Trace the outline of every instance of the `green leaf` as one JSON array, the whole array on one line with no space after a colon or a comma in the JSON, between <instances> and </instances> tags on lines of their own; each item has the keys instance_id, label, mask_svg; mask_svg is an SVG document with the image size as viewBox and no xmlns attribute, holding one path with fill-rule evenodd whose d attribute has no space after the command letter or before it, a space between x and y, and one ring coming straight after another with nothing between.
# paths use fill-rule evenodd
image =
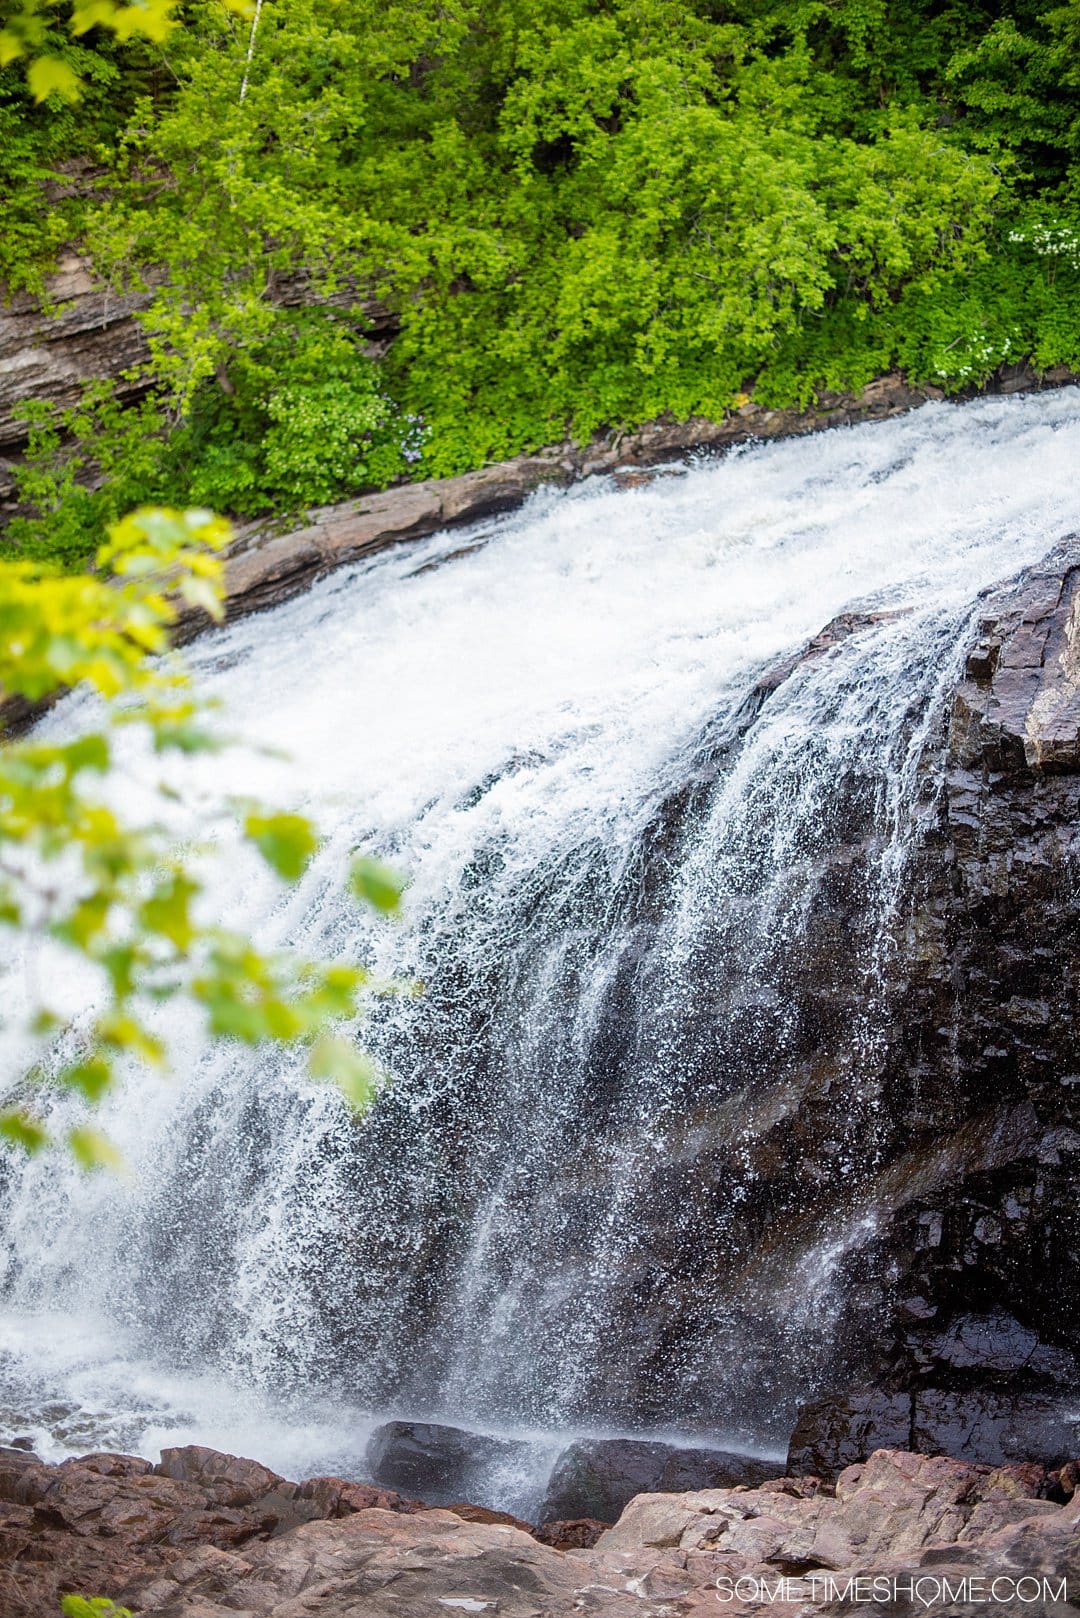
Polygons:
<instances>
[{"instance_id":1,"label":"green leaf","mask_svg":"<svg viewBox=\"0 0 1080 1618\"><path fill-rule=\"evenodd\" d=\"M355 1112L359 1114L368 1110L375 1095L385 1080L382 1070L364 1053L349 1041L338 1036L325 1035L315 1043L309 1057L309 1070L313 1078L323 1081L329 1080L336 1085Z\"/></svg>"},{"instance_id":2,"label":"green leaf","mask_svg":"<svg viewBox=\"0 0 1080 1618\"><path fill-rule=\"evenodd\" d=\"M117 8L112 25L120 41L126 41L136 34L142 34L157 43L163 43L174 25L170 12L172 0L139 0L139 3Z\"/></svg>"},{"instance_id":3,"label":"green leaf","mask_svg":"<svg viewBox=\"0 0 1080 1618\"><path fill-rule=\"evenodd\" d=\"M74 774L81 770L90 770L104 774L110 766L110 750L106 738L97 734L91 734L83 737L68 745L64 750L70 772Z\"/></svg>"},{"instance_id":4,"label":"green leaf","mask_svg":"<svg viewBox=\"0 0 1080 1618\"><path fill-rule=\"evenodd\" d=\"M13 1109L0 1113L0 1137L22 1148L28 1153L35 1153L48 1144L49 1137L45 1129L35 1120L21 1110Z\"/></svg>"},{"instance_id":5,"label":"green leaf","mask_svg":"<svg viewBox=\"0 0 1080 1618\"><path fill-rule=\"evenodd\" d=\"M81 82L75 73L58 57L51 55L44 55L36 58L31 62L27 71L27 83L33 97L39 103L45 101L53 94L70 103L78 102L81 94Z\"/></svg>"},{"instance_id":6,"label":"green leaf","mask_svg":"<svg viewBox=\"0 0 1080 1618\"><path fill-rule=\"evenodd\" d=\"M88 1598L75 1594L64 1595L61 1601L61 1611L64 1618L133 1618L130 1609L120 1607L110 1599L102 1597Z\"/></svg>"},{"instance_id":7,"label":"green leaf","mask_svg":"<svg viewBox=\"0 0 1080 1618\"><path fill-rule=\"evenodd\" d=\"M221 740L207 729L187 718L177 720L157 719L154 723L154 752L172 750L189 755L219 751L221 746Z\"/></svg>"},{"instance_id":8,"label":"green leaf","mask_svg":"<svg viewBox=\"0 0 1080 1618\"><path fill-rule=\"evenodd\" d=\"M82 951L86 951L92 940L100 935L105 926L112 904L110 897L106 892L95 892L73 908L69 915L53 924L50 930L54 936Z\"/></svg>"},{"instance_id":9,"label":"green leaf","mask_svg":"<svg viewBox=\"0 0 1080 1618\"><path fill-rule=\"evenodd\" d=\"M258 849L269 866L286 881L295 882L306 869L318 846L318 838L310 822L302 816L291 814L262 815L252 813L246 817L244 824L245 835Z\"/></svg>"},{"instance_id":10,"label":"green leaf","mask_svg":"<svg viewBox=\"0 0 1080 1618\"><path fill-rule=\"evenodd\" d=\"M199 885L184 874L177 872L159 886L140 908L138 917L146 931L168 939L181 953L188 950L196 933L190 911L191 900L199 891Z\"/></svg>"},{"instance_id":11,"label":"green leaf","mask_svg":"<svg viewBox=\"0 0 1080 1618\"><path fill-rule=\"evenodd\" d=\"M399 875L383 863L366 856L356 856L350 864L349 885L353 895L382 913L392 913L398 910L405 883Z\"/></svg>"},{"instance_id":12,"label":"green leaf","mask_svg":"<svg viewBox=\"0 0 1080 1618\"><path fill-rule=\"evenodd\" d=\"M124 1167L123 1157L101 1132L86 1128L74 1128L67 1133L67 1144L80 1167L88 1173L105 1168L119 1173Z\"/></svg>"},{"instance_id":13,"label":"green leaf","mask_svg":"<svg viewBox=\"0 0 1080 1618\"><path fill-rule=\"evenodd\" d=\"M76 35L80 35L97 25L111 28L117 9L112 0L88 0L88 4L77 1L72 10L71 23L71 31Z\"/></svg>"},{"instance_id":14,"label":"green leaf","mask_svg":"<svg viewBox=\"0 0 1080 1618\"><path fill-rule=\"evenodd\" d=\"M136 984L136 969L139 963L139 952L131 945L116 945L100 953L96 958L109 977L115 1002L121 1004L133 994Z\"/></svg>"},{"instance_id":15,"label":"green leaf","mask_svg":"<svg viewBox=\"0 0 1080 1618\"><path fill-rule=\"evenodd\" d=\"M24 54L24 45L17 35L9 29L2 29L0 33L0 68L5 67Z\"/></svg>"},{"instance_id":16,"label":"green leaf","mask_svg":"<svg viewBox=\"0 0 1080 1618\"><path fill-rule=\"evenodd\" d=\"M209 579L194 576L183 579L180 586L180 593L187 605L206 612L215 622L221 622L225 615L220 586Z\"/></svg>"},{"instance_id":17,"label":"green leaf","mask_svg":"<svg viewBox=\"0 0 1080 1618\"><path fill-rule=\"evenodd\" d=\"M131 1053L153 1066L161 1066L165 1059L165 1051L160 1041L152 1035L134 1017L114 1011L101 1014L94 1026L95 1038L102 1044L115 1050Z\"/></svg>"},{"instance_id":18,"label":"green leaf","mask_svg":"<svg viewBox=\"0 0 1080 1618\"><path fill-rule=\"evenodd\" d=\"M77 1091L93 1102L98 1101L111 1084L113 1075L110 1064L102 1056L94 1056L72 1064L60 1072L57 1082L67 1088Z\"/></svg>"}]
</instances>

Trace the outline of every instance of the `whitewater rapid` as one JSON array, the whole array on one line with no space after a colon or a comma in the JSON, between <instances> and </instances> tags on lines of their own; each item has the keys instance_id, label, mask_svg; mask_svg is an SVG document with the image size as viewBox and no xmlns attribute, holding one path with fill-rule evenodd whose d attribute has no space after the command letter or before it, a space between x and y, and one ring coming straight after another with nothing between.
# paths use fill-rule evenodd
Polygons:
<instances>
[{"instance_id":1,"label":"whitewater rapid","mask_svg":"<svg viewBox=\"0 0 1080 1618\"><path fill-rule=\"evenodd\" d=\"M375 1008L367 1037L392 1079L373 1116L359 1130L334 1094L307 1083L300 1057L207 1047L182 1015L168 1027L178 1053L172 1080L140 1076L105 1104L100 1121L124 1154L130 1177L84 1177L55 1157L6 1166L0 1178L6 1249L0 1261L0 1424L51 1457L109 1446L154 1455L163 1443L195 1441L253 1455L294 1475L322 1469L360 1476L366 1433L388 1411L533 1432L547 1454L551 1432L630 1428L647 1407L651 1426L701 1430L767 1449L780 1441L730 1386L725 1431L699 1390L707 1339L648 1391L646 1335L629 1328L622 1361L610 1347L625 1321L642 1190L701 1091L719 1108L724 1073L741 1064L734 1128L750 1135L759 1097L745 1085L746 1049L763 1050L761 1028L734 1034L753 1015L783 1050L782 955L798 947L801 872L840 767L863 769L880 845L862 971L894 895L915 819L913 767L982 590L1034 562L1080 525L1080 391L923 408L897 421L732 452L622 491L607 479L535 497L517 514L396 549L328 577L299 600L201 639L188 654L203 693L222 702L218 726L244 740L218 756L167 766L187 806L175 812L177 838L205 836L205 806L230 794L258 796L316 817L327 840L300 885L287 892L221 828L212 833L210 908L263 944L367 960L378 974L424 986ZM718 785L698 801L658 902L650 884L657 825L761 676L844 611L889 614L781 690ZM387 857L409 878L402 920L379 925L341 898L341 872L356 847ZM859 1234L826 1230L773 1278L782 1289L827 1283L833 1251ZM124 803L145 805L162 766L130 747ZM852 1153L873 1137L873 1084L852 1099ZM853 1061L872 1073L877 1028L852 1032ZM67 733L90 711L76 697L45 723ZM13 1008L23 994L20 961L7 960L1 989ZM798 1394L795 1360L776 1386ZM8 1044L6 1082L16 1081L17 1048ZM736 966L742 1000L724 999Z\"/></svg>"}]
</instances>

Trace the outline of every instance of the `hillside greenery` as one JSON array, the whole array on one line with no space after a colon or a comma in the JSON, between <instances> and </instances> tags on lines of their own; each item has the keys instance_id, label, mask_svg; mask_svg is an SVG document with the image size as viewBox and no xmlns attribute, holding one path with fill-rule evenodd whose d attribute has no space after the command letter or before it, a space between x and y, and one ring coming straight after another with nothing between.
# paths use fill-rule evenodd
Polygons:
<instances>
[{"instance_id":1,"label":"hillside greenery","mask_svg":"<svg viewBox=\"0 0 1080 1618\"><path fill-rule=\"evenodd\" d=\"M39 408L28 421L31 448L9 541L26 555L81 564L119 514L141 501L206 504L235 514L290 513L405 477L446 475L537 445L665 415L723 417L751 393L765 405L808 404L823 390L857 386L893 367L954 394L985 382L1002 363L1080 366L1080 1L895 0L264 0L257 12L193 0L166 26L121 39L80 12L77 35L63 6L37 14L49 52L82 82L77 103L65 83L40 97L21 58L0 70L0 187L6 196L0 274L11 288L38 289L60 243L78 240L111 288L150 294L142 316L152 350L139 404L124 409L100 386L65 418ZM373 299L398 332L390 343L371 341ZM0 0L9 33L31 0Z\"/></svg>"}]
</instances>

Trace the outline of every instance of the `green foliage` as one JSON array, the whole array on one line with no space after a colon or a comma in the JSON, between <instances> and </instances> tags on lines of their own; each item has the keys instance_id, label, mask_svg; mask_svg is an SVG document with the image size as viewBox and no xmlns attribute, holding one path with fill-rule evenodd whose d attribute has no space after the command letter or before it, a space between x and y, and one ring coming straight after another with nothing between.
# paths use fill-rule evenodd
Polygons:
<instances>
[{"instance_id":1,"label":"green foliage","mask_svg":"<svg viewBox=\"0 0 1080 1618\"><path fill-rule=\"evenodd\" d=\"M120 1066L133 1061L161 1067L169 1056L149 1018L154 1005L182 996L200 1009L209 1033L251 1044L274 1042L310 1045L312 1077L337 1079L354 1105L370 1096L373 1075L348 1038L330 1030L356 1020L367 979L353 961L311 962L287 953L263 955L243 936L199 919L200 880L163 823L125 821L111 791L115 725L139 726L157 753L187 753L218 747L179 662L164 656L179 601L221 617L221 553L228 526L204 512L145 509L111 526L94 575L63 576L27 560L0 562L0 693L37 702L71 686L87 686L106 702L107 725L60 743L33 737L0 745L0 924L32 953L47 948L90 970L98 989L91 1023L69 1024L46 1002L33 1005L25 1033L38 1052L26 1071L22 1096L0 1116L0 1138L26 1151L50 1142L47 1095L67 1091L93 1105L109 1089ZM319 843L315 828L300 815L242 806L242 832L280 880L293 883L303 875ZM395 909L401 886L375 862L364 861L350 875L351 891L381 911ZM94 1129L79 1121L65 1134L66 1145L86 1169L114 1164L115 1152Z\"/></svg>"},{"instance_id":2,"label":"green foliage","mask_svg":"<svg viewBox=\"0 0 1080 1618\"><path fill-rule=\"evenodd\" d=\"M296 815L249 813L244 822L245 833L278 875L291 882L297 881L306 869L319 844L310 823L304 818Z\"/></svg>"},{"instance_id":3,"label":"green foliage","mask_svg":"<svg viewBox=\"0 0 1080 1618\"><path fill-rule=\"evenodd\" d=\"M350 889L356 897L381 912L393 913L398 907L403 889L399 878L382 863L363 856L356 856L351 864L349 876Z\"/></svg>"},{"instance_id":4,"label":"green foliage","mask_svg":"<svg viewBox=\"0 0 1080 1618\"><path fill-rule=\"evenodd\" d=\"M39 402L23 408L28 434L26 452L14 472L21 512L9 522L5 538L20 554L79 568L91 560L108 525L135 505L169 498L244 515L270 510L289 515L392 481L420 456L423 434L415 417L408 417L380 391L377 368L362 352L352 322L317 311L276 315L269 338L253 350L239 349L196 389L187 415L170 431L170 414L158 392L124 407L108 383L91 384L77 407L55 412Z\"/></svg>"},{"instance_id":5,"label":"green foliage","mask_svg":"<svg viewBox=\"0 0 1080 1618\"><path fill-rule=\"evenodd\" d=\"M364 355L352 323L318 311L277 316L266 340L253 349L239 348L219 364L215 377L198 384L186 422L173 436L164 477L170 487L181 486L187 499L240 513L270 509L292 513L389 482L406 468L416 430L380 391L377 367Z\"/></svg>"},{"instance_id":6,"label":"green foliage","mask_svg":"<svg viewBox=\"0 0 1080 1618\"><path fill-rule=\"evenodd\" d=\"M61 1599L61 1611L64 1618L132 1618L130 1610L119 1606L109 1599L100 1597L88 1598L70 1593Z\"/></svg>"},{"instance_id":7,"label":"green foliage","mask_svg":"<svg viewBox=\"0 0 1080 1618\"><path fill-rule=\"evenodd\" d=\"M83 92L78 106L52 95L43 105L35 101L20 63L5 64L0 50L0 195L3 199L3 228L0 232L0 284L41 292L43 271L51 265L60 246L81 236L94 177L103 171L139 90L152 87L163 67L150 61L144 48L128 45L121 64L119 48L106 39L93 48L53 24L45 28L42 43L66 69L80 78Z\"/></svg>"},{"instance_id":8,"label":"green foliage","mask_svg":"<svg viewBox=\"0 0 1080 1618\"><path fill-rule=\"evenodd\" d=\"M2 0L0 7L0 68L15 63L25 70L25 84L35 103L76 104L81 100L86 84L65 50L62 28L75 39L101 28L123 45L139 37L160 46L168 37L175 24L174 11L177 0L134 0L124 5L112 0L71 0L71 5L59 5L56 0ZM244 17L251 14L250 0L221 0L224 4Z\"/></svg>"},{"instance_id":9,"label":"green foliage","mask_svg":"<svg viewBox=\"0 0 1080 1618\"><path fill-rule=\"evenodd\" d=\"M164 416L154 396L123 408L109 383L89 384L79 406L58 412L39 402L22 407L28 435L26 451L14 474L21 512L8 523L5 539L23 557L78 567L91 561L109 525L135 506L163 496L163 472L167 429ZM186 491L178 489L179 498L187 500Z\"/></svg>"},{"instance_id":10,"label":"green foliage","mask_svg":"<svg viewBox=\"0 0 1080 1618\"><path fill-rule=\"evenodd\" d=\"M957 392L1026 355L1040 365L1080 363L1071 239L1080 228L1080 0L975 0L507 0L263 0L258 27L199 0L167 38L167 72L149 73L150 43L97 48L120 80L106 175L79 217L99 274L118 289L145 292L154 427L144 423L105 473L91 436L77 443L61 496L44 487L65 453L36 423L28 500L41 545L73 562L132 499L185 499L240 513L292 513L409 475L446 475L528 447L667 414L723 416L748 390L768 404L808 403L820 389L854 386L891 365ZM363 307L374 292L401 327L385 356L365 350ZM20 155L24 201L15 254L32 251L28 196L45 160L38 145ZM33 123L21 68L12 65L19 107Z\"/></svg>"}]
</instances>

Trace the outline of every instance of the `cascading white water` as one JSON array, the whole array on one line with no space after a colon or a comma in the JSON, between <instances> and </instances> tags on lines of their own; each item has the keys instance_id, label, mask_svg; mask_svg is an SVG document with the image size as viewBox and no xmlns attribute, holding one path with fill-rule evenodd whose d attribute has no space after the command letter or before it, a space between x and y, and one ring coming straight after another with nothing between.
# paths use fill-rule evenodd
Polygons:
<instances>
[{"instance_id":1,"label":"cascading white water","mask_svg":"<svg viewBox=\"0 0 1080 1618\"><path fill-rule=\"evenodd\" d=\"M300 1059L204 1046L181 1018L172 1030L181 1052L173 1082L141 1078L108 1102L102 1122L124 1152L132 1179L84 1178L53 1158L5 1168L0 1423L52 1454L198 1440L298 1471L360 1471L366 1430L388 1410L533 1430L677 1425L771 1445L817 1370L805 1327L791 1347L783 1323L829 1286L838 1258L867 1226L774 1192L767 1230L752 1212L762 1176L758 1145L794 1107L821 1052L831 1061L830 1183L856 1182L873 1162L884 1009L874 989L918 811L917 761L981 589L1033 562L1080 524L1080 392L925 409L896 422L738 452L623 493L607 482L538 497L512 518L396 550L330 577L298 601L200 641L191 654L204 691L224 700L226 729L289 754L288 763L248 746L176 769L192 831L210 794L252 793L314 813L329 839L297 891L287 894L221 832L212 904L267 943L368 959L381 974L422 980L423 996L379 1003L369 1038L394 1080L360 1129L334 1095L306 1083ZM377 927L339 898L346 854L360 844L391 858L411 879L402 923ZM843 611L884 614L795 672L753 716L745 706L756 681ZM808 935L820 939L838 883L862 920L835 945L826 982L799 977ZM127 788L134 797L158 767L133 752ZM83 709L72 700L47 725L76 727ZM3 993L18 1002L21 964L9 961Z\"/></svg>"}]
</instances>

